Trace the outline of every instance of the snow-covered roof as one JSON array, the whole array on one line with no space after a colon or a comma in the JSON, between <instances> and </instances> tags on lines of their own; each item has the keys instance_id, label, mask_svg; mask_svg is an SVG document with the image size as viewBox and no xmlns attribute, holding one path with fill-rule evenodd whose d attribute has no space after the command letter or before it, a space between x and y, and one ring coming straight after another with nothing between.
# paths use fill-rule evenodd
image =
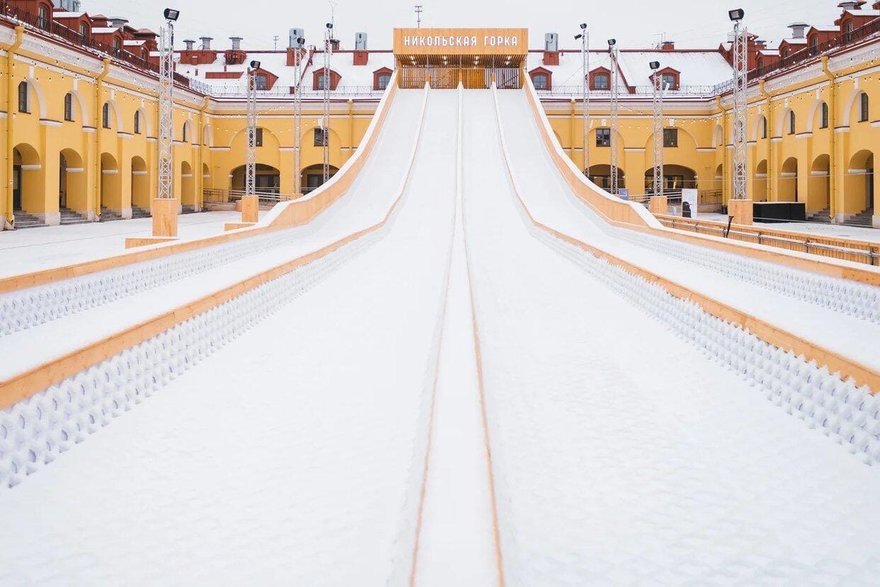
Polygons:
<instances>
[{"instance_id":1,"label":"snow-covered roof","mask_svg":"<svg viewBox=\"0 0 880 587\"><path fill-rule=\"evenodd\" d=\"M248 52L242 64L236 65L227 65L222 49L213 63L196 65L178 62L177 72L207 85L208 89L214 88L220 93L229 93L244 92L246 88L246 79L243 75L240 79L208 79L205 74L223 72L245 72L251 60L261 61L260 68L279 77L272 90L281 93L289 92L289 88L296 85L293 66L287 66L287 51ZM389 52L369 52L368 63L362 66L353 64L353 54L350 50L331 53L330 60L330 69L339 74L341 78L337 90L357 88L370 88L373 84L373 75L376 70L386 67L393 70L395 66L393 53ZM306 66L303 77L303 85L305 89L312 89L312 73L324 67L324 51L316 51L311 60L311 65Z\"/></svg>"},{"instance_id":2,"label":"snow-covered roof","mask_svg":"<svg viewBox=\"0 0 880 587\"><path fill-rule=\"evenodd\" d=\"M793 38L788 38L790 39L785 39L781 42L784 42L790 45L806 45L808 41L804 38L795 39Z\"/></svg>"},{"instance_id":3,"label":"snow-covered roof","mask_svg":"<svg viewBox=\"0 0 880 587\"><path fill-rule=\"evenodd\" d=\"M731 66L717 50L695 51L675 51L645 50L643 51L620 51L618 60L622 77L621 88L624 82L630 86L645 86L650 85L651 70L648 64L652 61L659 61L662 69L671 68L681 73L680 83L683 88L689 86L713 86L727 81L731 75ZM547 65L543 63L543 52L529 52L527 67L529 71L542 66L553 73L552 87L576 86L581 84L582 62L580 51L565 51L560 53L559 65ZM606 51L592 51L590 55L589 70L593 71L597 68L611 69L610 57Z\"/></svg>"},{"instance_id":4,"label":"snow-covered roof","mask_svg":"<svg viewBox=\"0 0 880 587\"><path fill-rule=\"evenodd\" d=\"M845 13L855 16L862 17L873 17L880 16L880 10L846 10Z\"/></svg>"},{"instance_id":5,"label":"snow-covered roof","mask_svg":"<svg viewBox=\"0 0 880 587\"><path fill-rule=\"evenodd\" d=\"M820 26L812 26L811 29L820 32L839 32L839 27L831 25L822 25Z\"/></svg>"},{"instance_id":6,"label":"snow-covered roof","mask_svg":"<svg viewBox=\"0 0 880 587\"><path fill-rule=\"evenodd\" d=\"M87 14L84 12L72 12L58 11L53 13L53 17L56 18L66 19L75 18L79 18Z\"/></svg>"},{"instance_id":7,"label":"snow-covered roof","mask_svg":"<svg viewBox=\"0 0 880 587\"><path fill-rule=\"evenodd\" d=\"M140 46L144 45L146 41L144 40L125 40L124 43L125 46Z\"/></svg>"},{"instance_id":8,"label":"snow-covered roof","mask_svg":"<svg viewBox=\"0 0 880 587\"><path fill-rule=\"evenodd\" d=\"M119 31L121 27L96 27L92 29L92 34L110 34L115 33Z\"/></svg>"}]
</instances>

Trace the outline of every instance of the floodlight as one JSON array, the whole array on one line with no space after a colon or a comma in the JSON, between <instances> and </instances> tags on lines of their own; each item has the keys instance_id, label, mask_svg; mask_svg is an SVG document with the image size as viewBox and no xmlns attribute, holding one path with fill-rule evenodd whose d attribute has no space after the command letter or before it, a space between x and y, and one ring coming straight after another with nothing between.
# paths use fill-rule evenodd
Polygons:
<instances>
[{"instance_id":1,"label":"floodlight","mask_svg":"<svg viewBox=\"0 0 880 587\"><path fill-rule=\"evenodd\" d=\"M651 69L656 71L660 68L660 64L659 61L653 61L649 63L650 70Z\"/></svg>"},{"instance_id":2,"label":"floodlight","mask_svg":"<svg viewBox=\"0 0 880 587\"><path fill-rule=\"evenodd\" d=\"M328 30L333 29L333 24L332 22L328 22L327 24L326 22L326 27Z\"/></svg>"},{"instance_id":3,"label":"floodlight","mask_svg":"<svg viewBox=\"0 0 880 587\"><path fill-rule=\"evenodd\" d=\"M180 11L175 9L167 8L164 11L164 18L169 21L178 21Z\"/></svg>"},{"instance_id":4,"label":"floodlight","mask_svg":"<svg viewBox=\"0 0 880 587\"><path fill-rule=\"evenodd\" d=\"M583 38L584 36L583 34L579 34L574 37L575 40L579 40Z\"/></svg>"},{"instance_id":5,"label":"floodlight","mask_svg":"<svg viewBox=\"0 0 880 587\"><path fill-rule=\"evenodd\" d=\"M616 45L616 39L612 38L613 39L608 39L607 44L608 42L609 47L612 47Z\"/></svg>"},{"instance_id":6,"label":"floodlight","mask_svg":"<svg viewBox=\"0 0 880 587\"><path fill-rule=\"evenodd\" d=\"M587 24L585 23L581 23L580 26L581 29L584 30L587 28Z\"/></svg>"},{"instance_id":7,"label":"floodlight","mask_svg":"<svg viewBox=\"0 0 880 587\"><path fill-rule=\"evenodd\" d=\"M261 62L256 60L252 60L250 63L250 67L255 70L260 68Z\"/></svg>"},{"instance_id":8,"label":"floodlight","mask_svg":"<svg viewBox=\"0 0 880 587\"><path fill-rule=\"evenodd\" d=\"M730 20L736 22L741 21L744 17L744 10L740 8L740 9L729 10L729 16Z\"/></svg>"},{"instance_id":9,"label":"floodlight","mask_svg":"<svg viewBox=\"0 0 880 587\"><path fill-rule=\"evenodd\" d=\"M298 37L296 40L297 44L301 46L304 46L305 44L305 38L303 37Z\"/></svg>"}]
</instances>

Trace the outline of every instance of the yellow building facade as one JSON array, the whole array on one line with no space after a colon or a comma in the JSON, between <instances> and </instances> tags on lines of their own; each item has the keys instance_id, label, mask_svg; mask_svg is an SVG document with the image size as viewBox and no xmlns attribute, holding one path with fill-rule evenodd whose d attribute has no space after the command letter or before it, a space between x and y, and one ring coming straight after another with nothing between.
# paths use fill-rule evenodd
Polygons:
<instances>
[{"instance_id":1,"label":"yellow building facade","mask_svg":"<svg viewBox=\"0 0 880 587\"><path fill-rule=\"evenodd\" d=\"M5 160L0 172L0 213L9 229L17 216L29 215L46 224L57 224L67 210L87 220L146 213L157 188L158 83L154 73L67 44L31 29L5 22L0 23L0 70L3 80L0 101L0 144ZM877 212L878 183L873 160L880 147L880 39L869 38L845 51L829 53L751 84L748 113L748 192L754 201L803 201L809 214L829 214L835 222ZM198 210L244 186L246 112L244 98L212 96L182 85L175 89L174 130L174 194L183 210ZM664 102L664 127L676 130L676 145L665 148L663 156L668 190L696 186L707 208L725 206L731 188L731 95L720 90L715 96L672 92ZM262 145L257 149L258 189L293 197L297 174L305 190L318 184L325 152L315 132L323 123L324 103L316 98L303 101L301 169L294 169L294 120L291 100L275 97L257 102ZM621 183L633 198L646 193L646 178L653 166L653 113L650 98L643 95L623 96L617 130ZM341 167L358 146L378 105L379 94L348 98L334 92L329 103L329 157L332 171ZM582 107L577 96L562 96L549 92L539 92L557 139L575 163L583 168L585 159ZM610 147L597 145L597 130L610 126L609 100L599 92L591 101L587 145L591 176L599 183L609 174Z\"/></svg>"}]
</instances>

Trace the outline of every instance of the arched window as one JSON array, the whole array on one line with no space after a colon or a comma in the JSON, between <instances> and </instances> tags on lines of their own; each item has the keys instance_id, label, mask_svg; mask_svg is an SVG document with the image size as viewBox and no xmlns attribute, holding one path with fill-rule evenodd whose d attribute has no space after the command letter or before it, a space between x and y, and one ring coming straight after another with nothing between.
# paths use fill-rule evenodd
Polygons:
<instances>
[{"instance_id":1,"label":"arched window","mask_svg":"<svg viewBox=\"0 0 880 587\"><path fill-rule=\"evenodd\" d=\"M793 135L796 131L796 119L794 111L789 111L789 119L788 121L789 125L788 134Z\"/></svg>"},{"instance_id":2,"label":"arched window","mask_svg":"<svg viewBox=\"0 0 880 587\"><path fill-rule=\"evenodd\" d=\"M134 134L141 134L141 114L139 110L134 113L134 125L133 123Z\"/></svg>"},{"instance_id":3,"label":"arched window","mask_svg":"<svg viewBox=\"0 0 880 587\"><path fill-rule=\"evenodd\" d=\"M29 102L29 93L28 82L22 81L18 86L18 111L22 113L30 113Z\"/></svg>"},{"instance_id":4,"label":"arched window","mask_svg":"<svg viewBox=\"0 0 880 587\"><path fill-rule=\"evenodd\" d=\"M865 122L869 120L869 98L867 92L863 92L860 94L859 111L859 122Z\"/></svg>"},{"instance_id":5,"label":"arched window","mask_svg":"<svg viewBox=\"0 0 880 587\"><path fill-rule=\"evenodd\" d=\"M766 117L762 115L761 120L761 138L765 140L768 136L768 122Z\"/></svg>"},{"instance_id":6,"label":"arched window","mask_svg":"<svg viewBox=\"0 0 880 587\"><path fill-rule=\"evenodd\" d=\"M102 127L105 129L111 129L110 112L110 107L109 103L104 103L102 110Z\"/></svg>"},{"instance_id":7,"label":"arched window","mask_svg":"<svg viewBox=\"0 0 880 587\"><path fill-rule=\"evenodd\" d=\"M48 30L49 26L49 12L48 8L44 5L40 5L38 9L38 15L37 26L42 29Z\"/></svg>"},{"instance_id":8,"label":"arched window","mask_svg":"<svg viewBox=\"0 0 880 587\"><path fill-rule=\"evenodd\" d=\"M820 124L820 128L827 129L829 125L829 111L827 103L823 102L820 108L821 113Z\"/></svg>"},{"instance_id":9,"label":"arched window","mask_svg":"<svg viewBox=\"0 0 880 587\"><path fill-rule=\"evenodd\" d=\"M185 122L183 125L182 130L182 140L184 143L188 142L189 137L188 136L189 125Z\"/></svg>"},{"instance_id":10,"label":"arched window","mask_svg":"<svg viewBox=\"0 0 880 587\"><path fill-rule=\"evenodd\" d=\"M64 121L73 121L73 97L72 93L67 93L64 98Z\"/></svg>"}]
</instances>

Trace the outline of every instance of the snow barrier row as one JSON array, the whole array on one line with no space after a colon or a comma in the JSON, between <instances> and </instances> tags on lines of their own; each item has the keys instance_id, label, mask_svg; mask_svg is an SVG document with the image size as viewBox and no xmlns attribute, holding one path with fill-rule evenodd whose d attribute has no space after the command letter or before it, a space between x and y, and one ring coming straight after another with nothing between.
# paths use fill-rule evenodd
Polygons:
<instances>
[{"instance_id":1,"label":"snow barrier row","mask_svg":"<svg viewBox=\"0 0 880 587\"><path fill-rule=\"evenodd\" d=\"M249 238L285 228L307 224L346 193L352 185L372 152L397 91L396 72L394 72L367 130L355 152L328 182L300 199L279 203L254 226L235 230L219 235L183 242L173 242L143 247L112 257L19 275L0 279L0 294L83 276L148 261Z\"/></svg>"},{"instance_id":2,"label":"snow barrier row","mask_svg":"<svg viewBox=\"0 0 880 587\"><path fill-rule=\"evenodd\" d=\"M414 146L396 198L382 221L306 256L295 259L187 306L158 317L93 348L83 349L24 376L19 382L3 382L6 388L0 387L0 405L8 405L0 413L0 490L12 487L161 389L173 380L312 287L339 267L388 233L405 194L420 141L428 95L426 87ZM106 356L64 376L57 376L99 354ZM46 377L59 379L40 389L31 388Z\"/></svg>"},{"instance_id":3,"label":"snow barrier row","mask_svg":"<svg viewBox=\"0 0 880 587\"><path fill-rule=\"evenodd\" d=\"M557 169L574 194L609 224L659 237L683 242L745 256L789 267L877 286L880 286L880 270L857 262L821 257L795 251L788 251L750 243L667 228L640 204L622 200L608 193L586 178L563 151L556 139L530 78L525 77L524 90L543 142Z\"/></svg>"},{"instance_id":4,"label":"snow barrier row","mask_svg":"<svg viewBox=\"0 0 880 587\"><path fill-rule=\"evenodd\" d=\"M772 402L846 446L850 452L867 464L880 464L880 397L873 395L871 386L832 369L813 358L784 349L758 336L739 324L722 318L727 306L691 292L690 296L674 295L686 288L670 288L671 283L537 222L523 200L512 170L495 90L495 103L498 131L509 179L515 193L521 218L533 236L580 266L702 351L710 358L726 366L757 388ZM877 374L859 373L873 382Z\"/></svg>"}]
</instances>

